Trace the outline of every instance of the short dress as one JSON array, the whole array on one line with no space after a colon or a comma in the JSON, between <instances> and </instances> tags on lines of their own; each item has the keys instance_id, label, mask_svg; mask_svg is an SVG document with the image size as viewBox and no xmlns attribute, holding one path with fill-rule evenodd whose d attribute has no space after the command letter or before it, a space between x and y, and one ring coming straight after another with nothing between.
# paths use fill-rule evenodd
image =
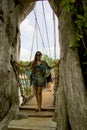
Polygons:
<instances>
[{"instance_id":1,"label":"short dress","mask_svg":"<svg viewBox=\"0 0 87 130\"><path fill-rule=\"evenodd\" d=\"M49 75L51 68L47 63L46 61L42 61L42 63L40 65L36 64L34 71L33 73L32 71L31 78L31 85L36 87L40 86L38 87L46 87L46 77Z\"/></svg>"}]
</instances>

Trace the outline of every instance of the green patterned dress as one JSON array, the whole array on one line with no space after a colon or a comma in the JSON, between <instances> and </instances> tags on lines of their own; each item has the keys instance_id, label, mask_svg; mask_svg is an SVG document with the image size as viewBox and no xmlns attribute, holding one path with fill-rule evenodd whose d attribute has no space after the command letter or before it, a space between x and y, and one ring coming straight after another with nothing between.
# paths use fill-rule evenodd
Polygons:
<instances>
[{"instance_id":1,"label":"green patterned dress","mask_svg":"<svg viewBox=\"0 0 87 130\"><path fill-rule=\"evenodd\" d=\"M40 65L36 64L33 72L31 72L30 81L31 81L31 85L36 87L40 86L41 87L45 87L46 85L46 78L50 73L51 67L48 65L46 61L42 61L42 63Z\"/></svg>"}]
</instances>

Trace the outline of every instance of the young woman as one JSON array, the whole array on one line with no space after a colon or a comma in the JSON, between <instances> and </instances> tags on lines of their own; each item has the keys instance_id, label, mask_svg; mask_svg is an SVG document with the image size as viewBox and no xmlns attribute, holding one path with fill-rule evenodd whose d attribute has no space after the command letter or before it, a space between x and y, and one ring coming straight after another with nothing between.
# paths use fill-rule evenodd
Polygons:
<instances>
[{"instance_id":1,"label":"young woman","mask_svg":"<svg viewBox=\"0 0 87 130\"><path fill-rule=\"evenodd\" d=\"M33 61L27 66L25 67L29 67L29 68L31 71L31 79L30 77L31 81L31 85L33 86L36 98L38 108L37 106L37 110L40 112L41 111L42 99L42 90L44 86L45 88L46 84L46 78L48 74L46 73L50 73L50 70L55 67L57 66L57 64L51 67L47 64L47 62L42 60L42 53L39 51L37 51L35 55L34 61Z\"/></svg>"}]
</instances>

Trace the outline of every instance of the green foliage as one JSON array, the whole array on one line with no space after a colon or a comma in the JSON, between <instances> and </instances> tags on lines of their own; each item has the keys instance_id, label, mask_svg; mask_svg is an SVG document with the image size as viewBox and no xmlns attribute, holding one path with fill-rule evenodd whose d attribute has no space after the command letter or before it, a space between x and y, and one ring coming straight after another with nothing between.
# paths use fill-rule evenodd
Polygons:
<instances>
[{"instance_id":1,"label":"green foliage","mask_svg":"<svg viewBox=\"0 0 87 130\"><path fill-rule=\"evenodd\" d=\"M82 63L85 65L87 65L87 62Z\"/></svg>"},{"instance_id":2,"label":"green foliage","mask_svg":"<svg viewBox=\"0 0 87 130\"><path fill-rule=\"evenodd\" d=\"M62 0L62 4L60 5L65 6L65 9L69 12L73 7L71 4L75 3L76 0Z\"/></svg>"},{"instance_id":3,"label":"green foliage","mask_svg":"<svg viewBox=\"0 0 87 130\"><path fill-rule=\"evenodd\" d=\"M69 46L70 48L74 49L79 47L79 43L77 42L71 42Z\"/></svg>"},{"instance_id":4,"label":"green foliage","mask_svg":"<svg viewBox=\"0 0 87 130\"><path fill-rule=\"evenodd\" d=\"M20 64L25 65L29 64L29 62L27 61L20 61Z\"/></svg>"},{"instance_id":5,"label":"green foliage","mask_svg":"<svg viewBox=\"0 0 87 130\"><path fill-rule=\"evenodd\" d=\"M47 56L49 55L44 55L42 59L43 60L45 60L51 67L54 63L54 60L50 57Z\"/></svg>"},{"instance_id":6,"label":"green foliage","mask_svg":"<svg viewBox=\"0 0 87 130\"><path fill-rule=\"evenodd\" d=\"M81 66L83 73L84 79L87 85L87 7L84 11L84 9L82 1L78 0L80 1L72 0L62 0L62 6L64 6L66 10L72 14L73 22L74 20L75 32L75 39L76 37L75 41L71 41L70 45L69 47L73 49L76 48L78 48L79 55L81 64Z\"/></svg>"},{"instance_id":7,"label":"green foliage","mask_svg":"<svg viewBox=\"0 0 87 130\"><path fill-rule=\"evenodd\" d=\"M44 55L42 59L43 60L44 60L49 64L47 65L52 66L60 60L58 59L53 60L52 58L47 55ZM54 69L52 69L51 72L53 74L55 74Z\"/></svg>"}]
</instances>

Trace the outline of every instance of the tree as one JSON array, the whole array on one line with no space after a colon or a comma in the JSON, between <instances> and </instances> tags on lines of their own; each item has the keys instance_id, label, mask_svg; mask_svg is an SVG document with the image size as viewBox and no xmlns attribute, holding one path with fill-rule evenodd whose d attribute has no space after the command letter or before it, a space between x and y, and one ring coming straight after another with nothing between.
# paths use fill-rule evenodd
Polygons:
<instances>
[{"instance_id":1,"label":"tree","mask_svg":"<svg viewBox=\"0 0 87 130\"><path fill-rule=\"evenodd\" d=\"M45 54L42 59L45 60L51 67L54 63L54 60L52 58Z\"/></svg>"}]
</instances>

